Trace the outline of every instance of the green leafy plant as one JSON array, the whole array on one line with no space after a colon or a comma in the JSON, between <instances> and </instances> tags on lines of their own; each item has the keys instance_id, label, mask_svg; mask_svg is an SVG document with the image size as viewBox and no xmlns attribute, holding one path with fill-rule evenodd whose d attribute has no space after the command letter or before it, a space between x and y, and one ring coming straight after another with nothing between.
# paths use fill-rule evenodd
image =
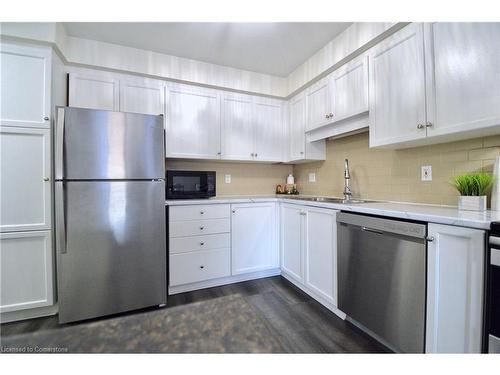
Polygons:
<instances>
[{"instance_id":1,"label":"green leafy plant","mask_svg":"<svg viewBox=\"0 0 500 375\"><path fill-rule=\"evenodd\" d=\"M493 176L489 174L485 173L470 173L461 175L455 177L453 181L454 185L459 192L461 196L482 196L487 194L492 185L493 181Z\"/></svg>"}]
</instances>

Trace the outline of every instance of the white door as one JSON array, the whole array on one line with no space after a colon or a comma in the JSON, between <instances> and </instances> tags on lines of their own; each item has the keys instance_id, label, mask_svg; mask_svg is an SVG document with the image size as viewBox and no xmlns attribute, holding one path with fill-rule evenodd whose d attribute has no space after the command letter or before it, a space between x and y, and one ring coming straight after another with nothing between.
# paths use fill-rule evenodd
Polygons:
<instances>
[{"instance_id":1,"label":"white door","mask_svg":"<svg viewBox=\"0 0 500 375\"><path fill-rule=\"evenodd\" d=\"M303 254L302 250L304 246L304 236L303 219L305 215L305 210L301 206L286 204L281 204L281 211L280 219L281 225L281 270L301 283L303 280Z\"/></svg>"},{"instance_id":2,"label":"white door","mask_svg":"<svg viewBox=\"0 0 500 375\"><path fill-rule=\"evenodd\" d=\"M368 111L368 56L363 55L351 61L335 71L330 75L330 92L332 107L332 121L338 121L358 115Z\"/></svg>"},{"instance_id":3,"label":"white door","mask_svg":"<svg viewBox=\"0 0 500 375\"><path fill-rule=\"evenodd\" d=\"M156 115L164 114L165 103L164 98L164 83L161 81L149 79L134 79L133 78L120 80L120 111L125 112L129 112Z\"/></svg>"},{"instance_id":4,"label":"white door","mask_svg":"<svg viewBox=\"0 0 500 375\"><path fill-rule=\"evenodd\" d=\"M429 136L468 131L493 126L500 125L500 23L446 23L448 22L425 24L426 46L426 61L428 102L428 118L430 125L427 130Z\"/></svg>"},{"instance_id":5,"label":"white door","mask_svg":"<svg viewBox=\"0 0 500 375\"><path fill-rule=\"evenodd\" d=\"M0 313L52 305L54 301L53 276L53 256L50 231L33 231L27 232L0 233L1 282L0 287Z\"/></svg>"},{"instance_id":6,"label":"white door","mask_svg":"<svg viewBox=\"0 0 500 375\"><path fill-rule=\"evenodd\" d=\"M423 29L423 24L417 23L412 23L383 41L371 49L369 53L369 86L370 98L369 102L370 130L370 147L402 143L419 139L425 138L426 134L425 124L426 120Z\"/></svg>"},{"instance_id":7,"label":"white door","mask_svg":"<svg viewBox=\"0 0 500 375\"><path fill-rule=\"evenodd\" d=\"M1 126L0 131L0 161L1 171L0 186L1 190L0 199L0 228L1 232L10 231L35 230L47 229L51 228L51 168L50 129L36 128L7 127Z\"/></svg>"},{"instance_id":8,"label":"white door","mask_svg":"<svg viewBox=\"0 0 500 375\"><path fill-rule=\"evenodd\" d=\"M1 61L0 82L0 101L0 124L7 126L34 127L50 127L49 117L51 112L51 48L21 46L2 42L0 46Z\"/></svg>"},{"instance_id":9,"label":"white door","mask_svg":"<svg viewBox=\"0 0 500 375\"><path fill-rule=\"evenodd\" d=\"M253 105L251 96L231 93L224 93L222 100L222 115L221 138L221 146L222 154L220 158L230 160L253 160L255 151L255 145L254 128L252 120L253 116Z\"/></svg>"},{"instance_id":10,"label":"white door","mask_svg":"<svg viewBox=\"0 0 500 375\"><path fill-rule=\"evenodd\" d=\"M75 107L119 111L119 80L113 73L82 72L69 74L69 106Z\"/></svg>"},{"instance_id":11,"label":"white door","mask_svg":"<svg viewBox=\"0 0 500 375\"><path fill-rule=\"evenodd\" d=\"M330 117L331 109L330 100L329 77L325 77L311 86L306 91L306 130L309 131L327 124L331 122Z\"/></svg>"},{"instance_id":12,"label":"white door","mask_svg":"<svg viewBox=\"0 0 500 375\"><path fill-rule=\"evenodd\" d=\"M277 238L276 213L276 203L265 203L236 204L232 205L231 228L231 233L232 275L242 274L276 268L279 268L279 258Z\"/></svg>"},{"instance_id":13,"label":"white door","mask_svg":"<svg viewBox=\"0 0 500 375\"><path fill-rule=\"evenodd\" d=\"M274 161L279 162L283 160L284 127L283 118L283 102L279 100L270 99L258 97L254 97L253 117L255 137L255 150L254 159L260 161Z\"/></svg>"},{"instance_id":14,"label":"white door","mask_svg":"<svg viewBox=\"0 0 500 375\"><path fill-rule=\"evenodd\" d=\"M305 258L305 285L318 296L330 303L337 306L337 248L336 211L328 209L316 208L308 207L306 213L306 220L305 231L306 235Z\"/></svg>"},{"instance_id":15,"label":"white door","mask_svg":"<svg viewBox=\"0 0 500 375\"><path fill-rule=\"evenodd\" d=\"M166 89L166 157L185 158L216 159L220 158L220 94L217 90L179 84L167 84Z\"/></svg>"},{"instance_id":16,"label":"white door","mask_svg":"<svg viewBox=\"0 0 500 375\"><path fill-rule=\"evenodd\" d=\"M298 160L305 159L305 142L306 104L305 93L301 93L290 100L289 105L289 160Z\"/></svg>"},{"instance_id":17,"label":"white door","mask_svg":"<svg viewBox=\"0 0 500 375\"><path fill-rule=\"evenodd\" d=\"M481 349L483 306L484 281L485 232L481 230L434 224L428 224L428 236L435 239L428 246L427 305L426 344L426 353L480 353Z\"/></svg>"}]
</instances>

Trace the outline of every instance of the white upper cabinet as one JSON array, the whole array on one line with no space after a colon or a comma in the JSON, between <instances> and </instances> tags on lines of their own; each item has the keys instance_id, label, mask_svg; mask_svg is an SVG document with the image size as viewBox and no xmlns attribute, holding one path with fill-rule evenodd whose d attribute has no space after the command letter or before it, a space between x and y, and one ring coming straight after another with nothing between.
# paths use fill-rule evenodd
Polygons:
<instances>
[{"instance_id":1,"label":"white upper cabinet","mask_svg":"<svg viewBox=\"0 0 500 375\"><path fill-rule=\"evenodd\" d=\"M299 282L303 282L303 254L302 250L304 246L303 219L305 211L301 205L282 204L280 217L281 227L281 267L282 271Z\"/></svg>"},{"instance_id":2,"label":"white upper cabinet","mask_svg":"<svg viewBox=\"0 0 500 375\"><path fill-rule=\"evenodd\" d=\"M254 129L252 121L253 117L253 101L251 96L226 92L223 94L222 103L222 118L221 137L222 159L233 160L254 160L254 148L255 144Z\"/></svg>"},{"instance_id":3,"label":"white upper cabinet","mask_svg":"<svg viewBox=\"0 0 500 375\"><path fill-rule=\"evenodd\" d=\"M484 129L500 124L500 23L430 23L425 25L426 65L428 92L427 106L429 126L427 130L427 136L436 136Z\"/></svg>"},{"instance_id":4,"label":"white upper cabinet","mask_svg":"<svg viewBox=\"0 0 500 375\"><path fill-rule=\"evenodd\" d=\"M0 46L1 62L0 83L1 89L0 98L1 116L0 121L1 125L23 127L50 127L51 101L51 52L50 48L37 47L17 45L1 42Z\"/></svg>"},{"instance_id":5,"label":"white upper cabinet","mask_svg":"<svg viewBox=\"0 0 500 375\"><path fill-rule=\"evenodd\" d=\"M125 112L129 112L156 115L164 114L165 103L164 96L165 96L164 83L161 81L149 79L134 78L120 79L120 111Z\"/></svg>"},{"instance_id":6,"label":"white upper cabinet","mask_svg":"<svg viewBox=\"0 0 500 375\"><path fill-rule=\"evenodd\" d=\"M232 275L255 272L270 269L274 269L279 267L279 254L277 232L276 204L272 202L266 203L237 204L231 205L232 210L231 225L231 249Z\"/></svg>"},{"instance_id":7,"label":"white upper cabinet","mask_svg":"<svg viewBox=\"0 0 500 375\"><path fill-rule=\"evenodd\" d=\"M306 91L306 132L320 127L330 123L331 111L330 96L329 77L325 77L311 86Z\"/></svg>"},{"instance_id":8,"label":"white upper cabinet","mask_svg":"<svg viewBox=\"0 0 500 375\"><path fill-rule=\"evenodd\" d=\"M255 150L254 159L260 161L274 161L279 162L283 160L284 127L283 116L283 101L259 97L254 97L254 108L255 144Z\"/></svg>"},{"instance_id":9,"label":"white upper cabinet","mask_svg":"<svg viewBox=\"0 0 500 375\"><path fill-rule=\"evenodd\" d=\"M0 163L1 168L0 191L0 228L1 232L12 231L51 229L51 151L50 146L51 142L50 129L44 129L1 126L0 131Z\"/></svg>"},{"instance_id":10,"label":"white upper cabinet","mask_svg":"<svg viewBox=\"0 0 500 375\"><path fill-rule=\"evenodd\" d=\"M368 57L364 55L349 62L333 72L330 76L330 90L331 104L333 109L331 121L335 122L349 118L363 113L368 111Z\"/></svg>"},{"instance_id":11,"label":"white upper cabinet","mask_svg":"<svg viewBox=\"0 0 500 375\"><path fill-rule=\"evenodd\" d=\"M369 51L369 85L370 101L369 105L370 127L370 146L379 146L410 141L426 137L425 123L426 119L423 29L423 24L413 23L384 40Z\"/></svg>"},{"instance_id":12,"label":"white upper cabinet","mask_svg":"<svg viewBox=\"0 0 500 375\"><path fill-rule=\"evenodd\" d=\"M427 303L426 336L426 353L481 353L483 314L485 238L485 232L481 230L429 223L428 236L433 239L428 246Z\"/></svg>"},{"instance_id":13,"label":"white upper cabinet","mask_svg":"<svg viewBox=\"0 0 500 375\"><path fill-rule=\"evenodd\" d=\"M220 158L220 109L221 105L220 92L216 90L180 84L170 84L166 85L166 157L216 159Z\"/></svg>"},{"instance_id":14,"label":"white upper cabinet","mask_svg":"<svg viewBox=\"0 0 500 375\"><path fill-rule=\"evenodd\" d=\"M325 141L323 140L312 142L307 141L305 133L306 123L306 96L304 91L291 99L288 104L288 136L289 146L287 159L290 161L313 160L325 160L326 156L326 148Z\"/></svg>"},{"instance_id":15,"label":"white upper cabinet","mask_svg":"<svg viewBox=\"0 0 500 375\"><path fill-rule=\"evenodd\" d=\"M119 111L119 79L112 73L82 71L69 74L69 106L85 108Z\"/></svg>"}]
</instances>

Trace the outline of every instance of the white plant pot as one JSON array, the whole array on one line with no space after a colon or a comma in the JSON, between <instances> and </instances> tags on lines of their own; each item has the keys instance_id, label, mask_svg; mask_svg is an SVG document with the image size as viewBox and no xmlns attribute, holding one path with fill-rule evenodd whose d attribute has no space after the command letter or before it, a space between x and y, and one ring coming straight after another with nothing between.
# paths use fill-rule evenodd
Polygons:
<instances>
[{"instance_id":1,"label":"white plant pot","mask_svg":"<svg viewBox=\"0 0 500 375\"><path fill-rule=\"evenodd\" d=\"M485 211L487 208L487 197L485 196L460 196L458 199L458 206L459 210L478 211Z\"/></svg>"}]
</instances>

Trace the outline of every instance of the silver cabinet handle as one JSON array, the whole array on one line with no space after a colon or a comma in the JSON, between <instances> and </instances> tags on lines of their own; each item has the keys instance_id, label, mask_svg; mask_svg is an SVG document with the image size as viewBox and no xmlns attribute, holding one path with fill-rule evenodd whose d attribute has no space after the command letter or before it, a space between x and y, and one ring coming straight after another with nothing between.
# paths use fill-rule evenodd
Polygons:
<instances>
[{"instance_id":1,"label":"silver cabinet handle","mask_svg":"<svg viewBox=\"0 0 500 375\"><path fill-rule=\"evenodd\" d=\"M255 153L255 157L259 156L257 155L259 154Z\"/></svg>"},{"instance_id":2,"label":"silver cabinet handle","mask_svg":"<svg viewBox=\"0 0 500 375\"><path fill-rule=\"evenodd\" d=\"M204 242L200 242L200 246L203 246L204 244Z\"/></svg>"},{"instance_id":3,"label":"silver cabinet handle","mask_svg":"<svg viewBox=\"0 0 500 375\"><path fill-rule=\"evenodd\" d=\"M205 228L202 226L200 226L199 229L202 230Z\"/></svg>"},{"instance_id":4,"label":"silver cabinet handle","mask_svg":"<svg viewBox=\"0 0 500 375\"><path fill-rule=\"evenodd\" d=\"M426 127L422 124L417 124L417 129L420 129L418 130L423 129Z\"/></svg>"},{"instance_id":5,"label":"silver cabinet handle","mask_svg":"<svg viewBox=\"0 0 500 375\"><path fill-rule=\"evenodd\" d=\"M254 153L251 153L251 156L254 157Z\"/></svg>"},{"instance_id":6,"label":"silver cabinet handle","mask_svg":"<svg viewBox=\"0 0 500 375\"><path fill-rule=\"evenodd\" d=\"M327 114L325 114L325 118L328 119L329 117L329 115Z\"/></svg>"},{"instance_id":7,"label":"silver cabinet handle","mask_svg":"<svg viewBox=\"0 0 500 375\"><path fill-rule=\"evenodd\" d=\"M47 182L51 179L49 177L45 177L44 176L43 181Z\"/></svg>"},{"instance_id":8,"label":"silver cabinet handle","mask_svg":"<svg viewBox=\"0 0 500 375\"><path fill-rule=\"evenodd\" d=\"M329 118L332 118L333 117L333 113L330 113L329 116Z\"/></svg>"},{"instance_id":9,"label":"silver cabinet handle","mask_svg":"<svg viewBox=\"0 0 500 375\"><path fill-rule=\"evenodd\" d=\"M306 212L302 211L301 210L300 215L305 216L306 214Z\"/></svg>"},{"instance_id":10,"label":"silver cabinet handle","mask_svg":"<svg viewBox=\"0 0 500 375\"><path fill-rule=\"evenodd\" d=\"M49 121L49 117L47 116L45 116L44 119L44 121Z\"/></svg>"},{"instance_id":11,"label":"silver cabinet handle","mask_svg":"<svg viewBox=\"0 0 500 375\"><path fill-rule=\"evenodd\" d=\"M234 209L233 208L232 213L236 213L236 210Z\"/></svg>"},{"instance_id":12,"label":"silver cabinet handle","mask_svg":"<svg viewBox=\"0 0 500 375\"><path fill-rule=\"evenodd\" d=\"M64 186L64 182L58 180L55 185L55 197L56 235L56 248L59 249L60 253L64 255L67 251L66 242L66 224L65 211Z\"/></svg>"},{"instance_id":13,"label":"silver cabinet handle","mask_svg":"<svg viewBox=\"0 0 500 375\"><path fill-rule=\"evenodd\" d=\"M433 127L433 123L429 122L426 122L425 126L426 128Z\"/></svg>"},{"instance_id":14,"label":"silver cabinet handle","mask_svg":"<svg viewBox=\"0 0 500 375\"><path fill-rule=\"evenodd\" d=\"M299 153L302 155L305 153L302 151Z\"/></svg>"},{"instance_id":15,"label":"silver cabinet handle","mask_svg":"<svg viewBox=\"0 0 500 375\"><path fill-rule=\"evenodd\" d=\"M219 155L220 157L221 153L220 151L216 153L218 154L216 155Z\"/></svg>"},{"instance_id":16,"label":"silver cabinet handle","mask_svg":"<svg viewBox=\"0 0 500 375\"><path fill-rule=\"evenodd\" d=\"M435 241L435 237L431 236L427 236L429 237L426 237L426 241L431 242Z\"/></svg>"},{"instance_id":17,"label":"silver cabinet handle","mask_svg":"<svg viewBox=\"0 0 500 375\"><path fill-rule=\"evenodd\" d=\"M200 214L203 215L204 213L204 211L200 211Z\"/></svg>"},{"instance_id":18,"label":"silver cabinet handle","mask_svg":"<svg viewBox=\"0 0 500 375\"><path fill-rule=\"evenodd\" d=\"M204 269L204 266L202 265L201 264L200 269Z\"/></svg>"}]
</instances>

